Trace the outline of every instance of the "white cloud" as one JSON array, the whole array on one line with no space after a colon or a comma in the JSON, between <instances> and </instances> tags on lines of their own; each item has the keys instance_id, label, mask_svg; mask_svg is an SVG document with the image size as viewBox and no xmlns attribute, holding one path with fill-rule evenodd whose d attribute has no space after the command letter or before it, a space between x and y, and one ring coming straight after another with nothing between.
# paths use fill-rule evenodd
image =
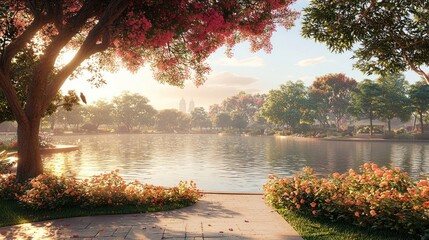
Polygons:
<instances>
[{"instance_id":1,"label":"white cloud","mask_svg":"<svg viewBox=\"0 0 429 240\"><path fill-rule=\"evenodd\" d=\"M299 61L296 65L301 67L305 67L315 65L321 64L327 62L332 62L332 60L325 59L327 58L323 56L320 57L313 58L309 58L305 59Z\"/></svg>"},{"instance_id":2,"label":"white cloud","mask_svg":"<svg viewBox=\"0 0 429 240\"><path fill-rule=\"evenodd\" d=\"M208 85L229 86L244 86L249 85L258 81L258 80L252 77L235 75L235 74L229 72L226 72L215 75L209 76L207 82L204 84Z\"/></svg>"},{"instance_id":3,"label":"white cloud","mask_svg":"<svg viewBox=\"0 0 429 240\"><path fill-rule=\"evenodd\" d=\"M230 58L222 58L214 61L215 64L225 66L244 67L260 67L264 66L264 62L262 58L256 57L251 57L242 59L238 59L234 57Z\"/></svg>"}]
</instances>

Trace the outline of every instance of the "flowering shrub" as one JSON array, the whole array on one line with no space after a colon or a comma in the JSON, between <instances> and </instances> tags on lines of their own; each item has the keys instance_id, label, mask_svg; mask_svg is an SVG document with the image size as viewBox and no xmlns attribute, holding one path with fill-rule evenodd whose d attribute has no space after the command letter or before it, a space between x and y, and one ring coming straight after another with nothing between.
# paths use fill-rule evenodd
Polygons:
<instances>
[{"instance_id":1,"label":"flowering shrub","mask_svg":"<svg viewBox=\"0 0 429 240\"><path fill-rule=\"evenodd\" d=\"M194 183L180 182L178 186L171 188L166 188L158 186L144 185L137 181L127 183L119 175L117 170L110 173L97 175L88 179L80 180L73 177L69 178L56 176L51 174L43 174L29 181L26 185L17 184L15 175L0 175L0 198L16 199L24 206L34 209L57 208L74 206L78 206L90 208L94 207L105 206L131 205L140 206L162 206L175 203L188 204L194 203L202 196Z\"/></svg>"},{"instance_id":2,"label":"flowering shrub","mask_svg":"<svg viewBox=\"0 0 429 240\"><path fill-rule=\"evenodd\" d=\"M83 180L83 189L85 189L85 200L84 205L94 206L111 205L123 205L127 200L125 192L127 185L123 178L118 175L118 170L105 174L96 175L87 180Z\"/></svg>"},{"instance_id":3,"label":"flowering shrub","mask_svg":"<svg viewBox=\"0 0 429 240\"><path fill-rule=\"evenodd\" d=\"M21 204L37 209L42 208L48 208L52 209L63 206L76 206L81 204L83 200L83 191L80 183L73 178L69 179L48 174L42 174L30 180L27 185L25 193L17 197Z\"/></svg>"},{"instance_id":4,"label":"flowering shrub","mask_svg":"<svg viewBox=\"0 0 429 240\"><path fill-rule=\"evenodd\" d=\"M357 225L398 230L406 230L412 234L425 235L425 229L429 229L429 191L428 180L413 181L406 172L402 172L399 168L380 168L375 164L365 163L358 172L351 170L344 174L334 173L328 178L320 178L314 175L313 170L305 167L302 172L290 178L279 178L271 175L268 182L264 185L265 197L266 201L277 208L285 208L335 220L347 221Z\"/></svg>"},{"instance_id":5,"label":"flowering shrub","mask_svg":"<svg viewBox=\"0 0 429 240\"><path fill-rule=\"evenodd\" d=\"M0 174L0 198L5 199L13 199L17 197L15 196L20 196L24 191L24 186L18 183L16 183L16 175L10 174Z\"/></svg>"}]
</instances>

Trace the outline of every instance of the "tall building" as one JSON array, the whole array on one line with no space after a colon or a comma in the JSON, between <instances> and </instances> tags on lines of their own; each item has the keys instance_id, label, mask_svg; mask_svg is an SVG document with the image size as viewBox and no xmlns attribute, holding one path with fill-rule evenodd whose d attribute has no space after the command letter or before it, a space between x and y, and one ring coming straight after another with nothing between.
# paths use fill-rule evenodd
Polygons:
<instances>
[{"instance_id":1,"label":"tall building","mask_svg":"<svg viewBox=\"0 0 429 240\"><path fill-rule=\"evenodd\" d=\"M190 103L189 101L188 112L191 113L192 113L193 110L194 112L194 108L195 108L193 99L191 99Z\"/></svg>"},{"instance_id":2,"label":"tall building","mask_svg":"<svg viewBox=\"0 0 429 240\"><path fill-rule=\"evenodd\" d=\"M182 98L179 103L179 111L182 112L186 113L186 103L184 99L185 98Z\"/></svg>"}]
</instances>

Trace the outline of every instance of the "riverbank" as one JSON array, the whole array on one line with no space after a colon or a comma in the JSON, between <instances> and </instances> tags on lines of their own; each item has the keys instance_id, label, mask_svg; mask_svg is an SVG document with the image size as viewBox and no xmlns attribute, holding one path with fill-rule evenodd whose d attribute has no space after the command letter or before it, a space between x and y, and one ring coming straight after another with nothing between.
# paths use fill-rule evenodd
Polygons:
<instances>
[{"instance_id":1,"label":"riverbank","mask_svg":"<svg viewBox=\"0 0 429 240\"><path fill-rule=\"evenodd\" d=\"M363 142L361 141L370 142L396 142L407 143L405 142L415 143L420 142L425 143L429 143L429 140L419 139L399 139L391 138L373 137L360 137L354 136L356 137L335 137L329 138L331 137L321 138L314 138L324 141L340 141Z\"/></svg>"}]
</instances>

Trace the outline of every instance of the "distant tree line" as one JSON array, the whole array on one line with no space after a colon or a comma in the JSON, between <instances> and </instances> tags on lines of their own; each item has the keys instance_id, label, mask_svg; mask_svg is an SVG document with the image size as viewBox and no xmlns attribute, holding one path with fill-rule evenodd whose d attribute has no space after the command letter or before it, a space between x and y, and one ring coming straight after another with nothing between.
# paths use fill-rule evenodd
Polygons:
<instances>
[{"instance_id":1,"label":"distant tree line","mask_svg":"<svg viewBox=\"0 0 429 240\"><path fill-rule=\"evenodd\" d=\"M366 79L358 83L354 80L342 74L329 74L317 78L309 88L305 87L302 81L290 82L281 85L279 89L270 91L261 110L261 114L269 122L278 125L285 126L292 132L301 131L316 123L322 128L327 128L334 122L335 126L338 131L342 130L342 122L349 120L369 119L370 133L373 134L373 119L379 119L386 122L388 127L387 131L391 132L391 120L397 118L404 122L408 121L414 115L419 119L421 131L423 134L425 121L429 107L429 86L422 82L418 82L412 85L407 82L402 74L390 74L380 77L374 81Z\"/></svg>"},{"instance_id":2,"label":"distant tree line","mask_svg":"<svg viewBox=\"0 0 429 240\"><path fill-rule=\"evenodd\" d=\"M214 131L246 132L252 134L261 134L271 129L285 129L292 133L301 133L311 129L334 129L341 132L353 121L369 118L370 134L374 133L373 120L377 119L387 122L387 132L392 132L391 123L392 119L397 118L404 122L409 120L413 116L418 119L421 133L425 132L424 127L429 118L427 114L429 110L429 87L423 81L410 85L402 74L389 74L374 80L365 79L359 83L343 74L328 74L316 78L310 87L306 87L302 81L293 82L289 81L272 90L267 94L251 94L242 92L224 99L221 103L211 105L207 111L202 107L197 107L189 114L181 112L175 109L157 110L152 107L146 97L136 93L125 92L109 101L99 100L90 105L78 104L77 96L74 92L70 92L66 95L59 95L55 108L44 119L44 126L56 131L70 130L95 132L102 130L114 130L118 132L139 132L149 130L155 130L165 132Z\"/></svg>"}]
</instances>

